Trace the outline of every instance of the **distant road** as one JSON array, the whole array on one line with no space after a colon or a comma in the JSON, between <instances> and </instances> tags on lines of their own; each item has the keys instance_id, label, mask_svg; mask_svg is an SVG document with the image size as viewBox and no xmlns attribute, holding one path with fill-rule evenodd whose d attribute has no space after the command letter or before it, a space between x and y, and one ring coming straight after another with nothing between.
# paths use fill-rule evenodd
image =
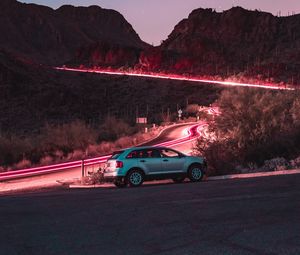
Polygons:
<instances>
[{"instance_id":1,"label":"distant road","mask_svg":"<svg viewBox=\"0 0 300 255\"><path fill-rule=\"evenodd\" d=\"M110 255L129 255L133 254L144 255L156 254L167 255L196 255L200 254L207 255L275 255L296 255L300 254L300 175L292 175L250 179L192 183L143 186L139 188L75 190L23 195L12 197L0 197L0 240L1 254L18 255L48 255L52 254L67 255L87 255L91 254Z\"/></svg>"}]
</instances>

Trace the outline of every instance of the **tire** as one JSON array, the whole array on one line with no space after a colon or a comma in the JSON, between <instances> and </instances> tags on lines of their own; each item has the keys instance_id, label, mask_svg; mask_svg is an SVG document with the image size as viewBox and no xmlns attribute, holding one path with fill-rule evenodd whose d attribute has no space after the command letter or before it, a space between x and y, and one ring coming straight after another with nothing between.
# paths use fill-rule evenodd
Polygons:
<instances>
[{"instance_id":1,"label":"tire","mask_svg":"<svg viewBox=\"0 0 300 255\"><path fill-rule=\"evenodd\" d=\"M185 179L185 177L177 177L172 179L174 183L182 183Z\"/></svg>"},{"instance_id":2,"label":"tire","mask_svg":"<svg viewBox=\"0 0 300 255\"><path fill-rule=\"evenodd\" d=\"M129 185L131 187L137 187L141 186L144 181L144 175L142 171L138 169L134 169L130 171L127 176L126 181Z\"/></svg>"},{"instance_id":3,"label":"tire","mask_svg":"<svg viewBox=\"0 0 300 255\"><path fill-rule=\"evenodd\" d=\"M199 164L195 164L195 165L190 166L188 172L188 176L190 180L190 181L194 182L198 182L201 181L204 175L203 167Z\"/></svg>"},{"instance_id":4,"label":"tire","mask_svg":"<svg viewBox=\"0 0 300 255\"><path fill-rule=\"evenodd\" d=\"M116 180L115 182L114 180L114 185L119 188L123 188L126 187L126 182L118 180Z\"/></svg>"}]
</instances>

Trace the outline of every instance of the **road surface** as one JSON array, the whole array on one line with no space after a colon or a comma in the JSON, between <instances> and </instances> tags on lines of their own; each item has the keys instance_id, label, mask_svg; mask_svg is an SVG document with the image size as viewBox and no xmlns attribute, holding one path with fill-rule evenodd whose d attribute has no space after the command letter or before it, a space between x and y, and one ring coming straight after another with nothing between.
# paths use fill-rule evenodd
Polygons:
<instances>
[{"instance_id":1,"label":"road surface","mask_svg":"<svg viewBox=\"0 0 300 255\"><path fill-rule=\"evenodd\" d=\"M279 254L300 255L300 175L248 179L193 183L143 186L139 188L76 190L22 195L11 197L0 197L0 240L1 254L6 255L46 255L50 254L69 255L110 254L117 255L138 254L185 255L195 254L248 255L259 254L266 255Z\"/></svg>"}]
</instances>

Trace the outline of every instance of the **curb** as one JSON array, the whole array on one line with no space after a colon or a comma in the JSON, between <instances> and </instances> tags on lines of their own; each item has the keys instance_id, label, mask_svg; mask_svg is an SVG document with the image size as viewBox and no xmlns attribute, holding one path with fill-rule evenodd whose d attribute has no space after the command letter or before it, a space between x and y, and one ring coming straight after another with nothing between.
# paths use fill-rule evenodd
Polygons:
<instances>
[{"instance_id":1,"label":"curb","mask_svg":"<svg viewBox=\"0 0 300 255\"><path fill-rule=\"evenodd\" d=\"M69 187L71 189L84 189L99 188L111 188L115 186L112 184L105 183L103 184L88 185L78 184L70 184Z\"/></svg>"},{"instance_id":2,"label":"curb","mask_svg":"<svg viewBox=\"0 0 300 255\"><path fill-rule=\"evenodd\" d=\"M300 174L300 169L296 169L294 170L287 170L279 171L265 172L253 173L239 174L225 175L221 176L209 177L206 179L209 181L219 180L238 179L254 178L261 177L276 176L285 175Z\"/></svg>"},{"instance_id":3,"label":"curb","mask_svg":"<svg viewBox=\"0 0 300 255\"><path fill-rule=\"evenodd\" d=\"M272 172L249 173L247 174L239 174L227 175L211 177L206 178L205 181L213 181L222 180L239 179L256 178L260 177L277 176L285 175L300 174L300 169L295 169L297 170L287 170ZM105 183L105 184L88 185L74 184L69 185L70 190L71 189L83 189L102 188L112 188L115 186L112 184Z\"/></svg>"}]
</instances>

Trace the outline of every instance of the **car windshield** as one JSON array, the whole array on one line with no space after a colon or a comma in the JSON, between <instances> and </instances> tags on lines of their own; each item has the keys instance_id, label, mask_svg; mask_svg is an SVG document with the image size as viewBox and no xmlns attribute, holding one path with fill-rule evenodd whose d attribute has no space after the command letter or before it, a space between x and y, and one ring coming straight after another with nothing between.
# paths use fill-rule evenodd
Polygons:
<instances>
[{"instance_id":1,"label":"car windshield","mask_svg":"<svg viewBox=\"0 0 300 255\"><path fill-rule=\"evenodd\" d=\"M116 151L115 153L114 151L110 159L116 159L125 151Z\"/></svg>"}]
</instances>

